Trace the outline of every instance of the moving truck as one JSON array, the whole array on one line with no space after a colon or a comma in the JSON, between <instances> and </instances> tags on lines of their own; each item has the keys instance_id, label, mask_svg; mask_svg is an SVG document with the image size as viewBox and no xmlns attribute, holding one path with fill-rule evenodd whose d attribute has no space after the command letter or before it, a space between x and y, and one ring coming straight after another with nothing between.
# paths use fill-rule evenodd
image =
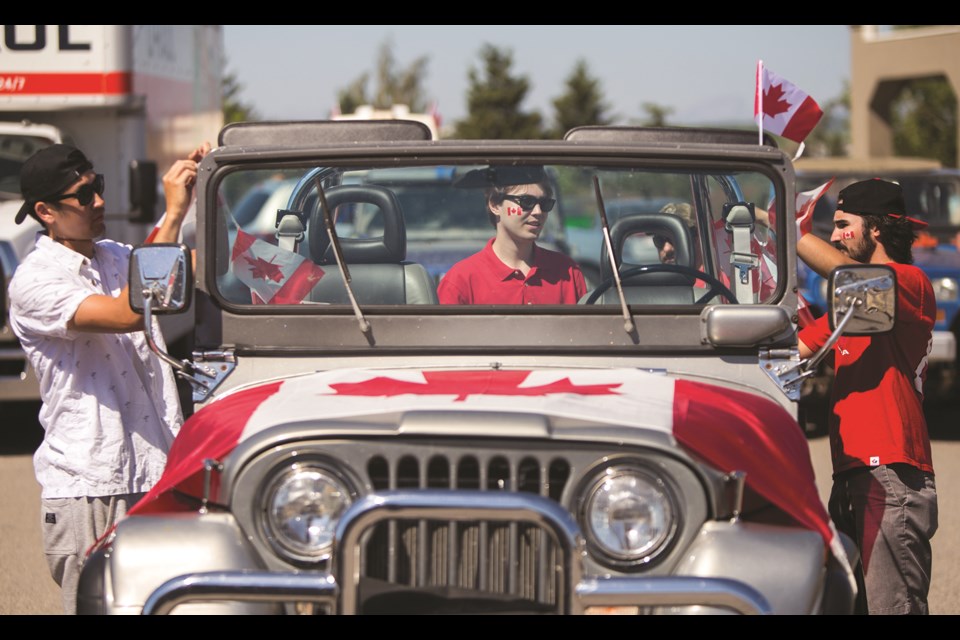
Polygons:
<instances>
[{"instance_id":1,"label":"moving truck","mask_svg":"<svg viewBox=\"0 0 960 640\"><path fill-rule=\"evenodd\" d=\"M0 221L0 251L6 251L14 268L34 244L23 240L40 228L29 219L19 228L11 223L22 202L19 192L20 166L33 152L52 143L67 142L81 148L105 179L106 237L131 244L142 243L163 211L161 173L205 140L213 142L223 124L221 90L224 56L222 25L4 25L0 39ZM36 397L34 374L25 370L25 363L11 333L0 336L0 400ZM164 333L169 344L187 337L192 318L164 322Z\"/></svg>"}]
</instances>

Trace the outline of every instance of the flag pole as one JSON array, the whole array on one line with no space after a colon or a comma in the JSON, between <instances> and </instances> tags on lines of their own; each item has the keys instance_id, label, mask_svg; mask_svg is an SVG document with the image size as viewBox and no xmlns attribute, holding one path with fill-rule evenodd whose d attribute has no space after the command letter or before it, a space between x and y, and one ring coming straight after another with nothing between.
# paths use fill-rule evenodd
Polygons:
<instances>
[{"instance_id":1,"label":"flag pole","mask_svg":"<svg viewBox=\"0 0 960 640\"><path fill-rule=\"evenodd\" d=\"M762 60L758 60L757 68L756 83L755 110L755 116L757 120L758 130L758 145L763 146L763 92L762 69L763 65Z\"/></svg>"}]
</instances>

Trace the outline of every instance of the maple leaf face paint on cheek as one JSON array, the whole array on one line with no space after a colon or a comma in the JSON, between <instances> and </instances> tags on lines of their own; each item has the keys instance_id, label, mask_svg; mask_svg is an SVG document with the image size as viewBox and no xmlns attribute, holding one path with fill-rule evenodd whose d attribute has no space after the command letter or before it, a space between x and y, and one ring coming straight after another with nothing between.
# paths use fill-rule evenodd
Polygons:
<instances>
[{"instance_id":1,"label":"maple leaf face paint on cheek","mask_svg":"<svg viewBox=\"0 0 960 640\"><path fill-rule=\"evenodd\" d=\"M507 206L506 211L507 215L515 215L519 216L523 213L520 207Z\"/></svg>"},{"instance_id":2,"label":"maple leaf face paint on cheek","mask_svg":"<svg viewBox=\"0 0 960 640\"><path fill-rule=\"evenodd\" d=\"M851 239L855 238L855 232L851 230L843 230L841 233L841 238L844 239Z\"/></svg>"}]
</instances>

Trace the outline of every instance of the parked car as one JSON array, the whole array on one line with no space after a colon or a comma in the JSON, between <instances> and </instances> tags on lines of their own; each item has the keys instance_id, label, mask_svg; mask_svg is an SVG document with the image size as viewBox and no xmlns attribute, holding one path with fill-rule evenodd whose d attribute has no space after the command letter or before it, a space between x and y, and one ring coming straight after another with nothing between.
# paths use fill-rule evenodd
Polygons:
<instances>
[{"instance_id":1,"label":"parked car","mask_svg":"<svg viewBox=\"0 0 960 640\"><path fill-rule=\"evenodd\" d=\"M837 534L819 497L806 439L795 418L805 363L797 356L794 230L777 237L775 284L757 295L750 234L758 201L792 216L794 177L790 158L774 146L757 146L754 133L696 129L663 131L604 127L575 129L562 141L435 141L415 123L257 123L229 125L200 167L196 278L186 246L153 245L136 248L131 264L131 305L145 314L182 312L194 294L197 322L195 360L172 363L194 384L195 410L174 442L163 479L85 558L77 603L81 613L562 613L692 614L725 613L852 613L860 558L848 537ZM604 230L621 262L614 269L595 246L600 281L578 305L438 305L433 274L406 252L412 229L480 228L474 206L441 207L472 186L449 179L432 181L424 199L402 199L403 174L461 172L505 163L546 168L563 185L581 184L580 198L597 191L595 216L611 202L654 197L692 203L703 244L696 264L689 228L676 216L645 211L621 215ZM891 330L895 285L887 267L857 266L837 271L828 309L855 331ZM300 175L281 220L304 226L302 232L269 242L233 233L231 200L276 171ZM668 233L677 241L677 265L662 265L650 254L621 251L634 237ZM232 271L255 291L285 290L284 296L238 294L225 276ZM732 243L740 260L723 259L712 248ZM888 317L886 324L865 320L863 289L871 296L870 317Z\"/></svg>"},{"instance_id":2,"label":"parked car","mask_svg":"<svg viewBox=\"0 0 960 640\"><path fill-rule=\"evenodd\" d=\"M6 308L3 308L4 322L0 334L0 402L17 401L33 401L39 399L39 386L35 375L30 368L18 339L14 334L6 320ZM43 228L30 217L18 226L14 222L15 211L4 211L3 193L0 193L0 262L6 277L2 285L6 291L11 277L18 266L34 245L36 233ZM22 201L15 199L18 210Z\"/></svg>"},{"instance_id":3,"label":"parked car","mask_svg":"<svg viewBox=\"0 0 960 640\"><path fill-rule=\"evenodd\" d=\"M944 168L935 160L891 157L866 159L836 158L815 158L798 160L796 165L797 191L804 191L816 188L833 178L834 183L816 204L812 232L828 241L833 228L833 216L839 191L853 182L878 177L896 182L902 186L908 214L927 222L929 226L920 236L913 249L914 264L924 270L933 285L937 303L937 313L929 359L925 395L930 402L953 402L960 398L960 380L957 375L960 340L960 257L957 240L960 229L960 170ZM801 261L798 266L798 279L803 296L808 301L815 316L825 312L828 283ZM808 426L812 432L825 432L826 406L823 394L829 391L832 372L826 364L819 380L811 380L808 386L818 407L810 413L817 416Z\"/></svg>"}]
</instances>

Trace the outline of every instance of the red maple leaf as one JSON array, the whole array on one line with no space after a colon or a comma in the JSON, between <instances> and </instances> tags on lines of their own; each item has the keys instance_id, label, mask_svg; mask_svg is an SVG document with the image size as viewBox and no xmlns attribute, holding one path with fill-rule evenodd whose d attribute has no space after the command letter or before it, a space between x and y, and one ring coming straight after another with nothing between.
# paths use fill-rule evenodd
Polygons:
<instances>
[{"instance_id":1,"label":"red maple leaf","mask_svg":"<svg viewBox=\"0 0 960 640\"><path fill-rule=\"evenodd\" d=\"M564 393L582 395L616 395L614 388L619 387L621 383L578 385L565 378L548 384L531 387L519 387L531 372L527 371L457 371L453 372L423 372L426 383L412 382L381 376L357 383L342 383L330 385L338 395L385 397L409 394L416 395L455 395L455 401L462 401L471 395L541 396Z\"/></svg>"},{"instance_id":2,"label":"red maple leaf","mask_svg":"<svg viewBox=\"0 0 960 640\"><path fill-rule=\"evenodd\" d=\"M273 280L275 282L282 282L283 276L280 266L272 263L273 257L270 262L258 257L252 259L244 254L243 257L249 265L253 279Z\"/></svg>"},{"instance_id":3,"label":"red maple leaf","mask_svg":"<svg viewBox=\"0 0 960 640\"><path fill-rule=\"evenodd\" d=\"M792 104L782 97L785 95L782 89L782 84L770 85L768 91L764 93L763 104L763 108L764 114L774 117L782 113L787 112Z\"/></svg>"}]
</instances>

